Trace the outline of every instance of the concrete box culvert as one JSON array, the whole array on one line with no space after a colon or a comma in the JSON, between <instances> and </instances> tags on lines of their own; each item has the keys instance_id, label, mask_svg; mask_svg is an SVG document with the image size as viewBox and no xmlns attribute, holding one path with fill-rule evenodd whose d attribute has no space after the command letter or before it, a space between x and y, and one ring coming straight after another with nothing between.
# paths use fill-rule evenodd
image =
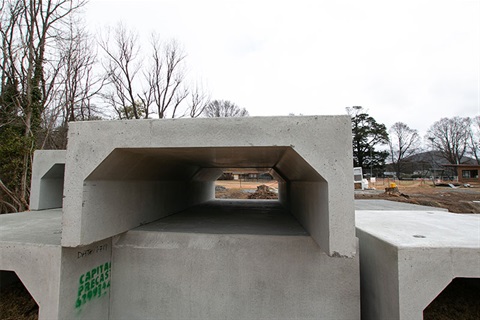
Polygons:
<instances>
[{"instance_id":1,"label":"concrete box culvert","mask_svg":"<svg viewBox=\"0 0 480 320\"><path fill-rule=\"evenodd\" d=\"M313 117L280 117L233 119L186 119L73 123L69 130L69 143L67 152L62 245L75 247L108 238L214 198L214 183L225 168L270 168L279 182L279 200L297 219L323 251L330 255L352 257L356 251L354 227L353 192L351 185L351 143L350 120L348 116L317 116Z\"/></svg>"},{"instance_id":2,"label":"concrete box culvert","mask_svg":"<svg viewBox=\"0 0 480 320\"><path fill-rule=\"evenodd\" d=\"M423 319L423 311L454 278L480 278L480 219L479 215L457 214L439 211L360 211L356 211L356 224L360 247L360 261L362 318L371 319Z\"/></svg>"}]
</instances>

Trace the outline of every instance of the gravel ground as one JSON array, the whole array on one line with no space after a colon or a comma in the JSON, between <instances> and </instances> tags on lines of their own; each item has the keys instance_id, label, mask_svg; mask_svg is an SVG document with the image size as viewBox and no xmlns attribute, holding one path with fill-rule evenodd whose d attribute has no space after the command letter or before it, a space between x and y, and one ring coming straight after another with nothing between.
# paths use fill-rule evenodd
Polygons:
<instances>
[{"instance_id":1,"label":"gravel ground","mask_svg":"<svg viewBox=\"0 0 480 320\"><path fill-rule=\"evenodd\" d=\"M454 189L449 187L435 187L430 184L417 182L401 183L401 181L398 185L399 194L387 194L384 190L384 186L381 185L376 187L376 190L355 190L355 199L381 199L409 203L434 207L445 208L454 213L480 213L480 186L474 185L468 188L458 188Z\"/></svg>"}]
</instances>

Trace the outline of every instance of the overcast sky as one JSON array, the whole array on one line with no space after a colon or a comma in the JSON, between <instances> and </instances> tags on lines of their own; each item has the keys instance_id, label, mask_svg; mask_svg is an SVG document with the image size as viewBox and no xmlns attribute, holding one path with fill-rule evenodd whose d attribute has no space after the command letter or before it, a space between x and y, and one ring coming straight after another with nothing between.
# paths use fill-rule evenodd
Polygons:
<instances>
[{"instance_id":1,"label":"overcast sky","mask_svg":"<svg viewBox=\"0 0 480 320\"><path fill-rule=\"evenodd\" d=\"M480 114L480 0L386 1L307 1L303 0L285 1L233 1L98 0L91 0L85 9L89 26L95 31L121 21L129 27L138 31L146 42L151 32L156 30L163 39L176 38L186 50L189 78L203 81L211 93L212 98L229 100L248 110L252 116L285 115L291 113L308 115L345 114L346 106L364 106L375 119L389 127L397 121L405 122L423 135L431 124L443 117L464 116L472 117Z\"/></svg>"}]
</instances>

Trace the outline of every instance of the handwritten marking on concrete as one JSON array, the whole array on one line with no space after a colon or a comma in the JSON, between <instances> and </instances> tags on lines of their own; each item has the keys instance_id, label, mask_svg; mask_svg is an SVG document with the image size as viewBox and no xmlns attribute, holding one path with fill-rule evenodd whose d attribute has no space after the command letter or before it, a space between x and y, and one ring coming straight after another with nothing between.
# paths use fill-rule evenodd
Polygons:
<instances>
[{"instance_id":1,"label":"handwritten marking on concrete","mask_svg":"<svg viewBox=\"0 0 480 320\"><path fill-rule=\"evenodd\" d=\"M105 244L99 245L92 249L88 249L80 251L77 252L77 259L83 258L93 254L106 251L108 249L108 245L106 242Z\"/></svg>"},{"instance_id":2,"label":"handwritten marking on concrete","mask_svg":"<svg viewBox=\"0 0 480 320\"><path fill-rule=\"evenodd\" d=\"M99 298L107 294L110 287L110 280L111 262L107 262L88 271L80 276L79 280L79 284L77 298L75 305L76 308L79 308L94 299Z\"/></svg>"}]
</instances>

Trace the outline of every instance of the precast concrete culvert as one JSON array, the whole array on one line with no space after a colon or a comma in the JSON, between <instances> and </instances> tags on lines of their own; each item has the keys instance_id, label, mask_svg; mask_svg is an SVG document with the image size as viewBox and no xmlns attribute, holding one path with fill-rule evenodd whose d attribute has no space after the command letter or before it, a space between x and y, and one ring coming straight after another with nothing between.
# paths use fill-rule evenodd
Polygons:
<instances>
[{"instance_id":1,"label":"precast concrete culvert","mask_svg":"<svg viewBox=\"0 0 480 320\"><path fill-rule=\"evenodd\" d=\"M215 181L225 170L237 168L268 169L279 183L279 202L301 223L321 249L329 255L352 257L357 252L354 231L353 192L350 187L351 173L351 139L348 125L349 117L310 117L298 118L280 117L275 118L223 119L187 119L167 121L109 122L92 122L72 125L69 131L70 137L66 160L66 171L62 245L72 247L93 243L189 208L215 198ZM272 129L268 121L277 121L279 126Z\"/></svg>"},{"instance_id":2,"label":"precast concrete culvert","mask_svg":"<svg viewBox=\"0 0 480 320\"><path fill-rule=\"evenodd\" d=\"M335 318L354 319L359 317L359 265L354 228L353 191L351 187L351 130L349 116L316 116L231 119L195 119L93 122L72 123L69 128L69 142L66 157L62 228L63 261L73 261L63 281L72 289L83 284L73 282L97 265L106 261L112 266L107 280L112 284L106 295L87 302L74 312L87 316L108 313L111 319L153 318L175 319L256 318ZM254 200L246 201L215 199L215 182L224 171L247 170L267 171L278 181L278 200ZM73 278L67 281L67 274L73 274Z\"/></svg>"}]
</instances>

